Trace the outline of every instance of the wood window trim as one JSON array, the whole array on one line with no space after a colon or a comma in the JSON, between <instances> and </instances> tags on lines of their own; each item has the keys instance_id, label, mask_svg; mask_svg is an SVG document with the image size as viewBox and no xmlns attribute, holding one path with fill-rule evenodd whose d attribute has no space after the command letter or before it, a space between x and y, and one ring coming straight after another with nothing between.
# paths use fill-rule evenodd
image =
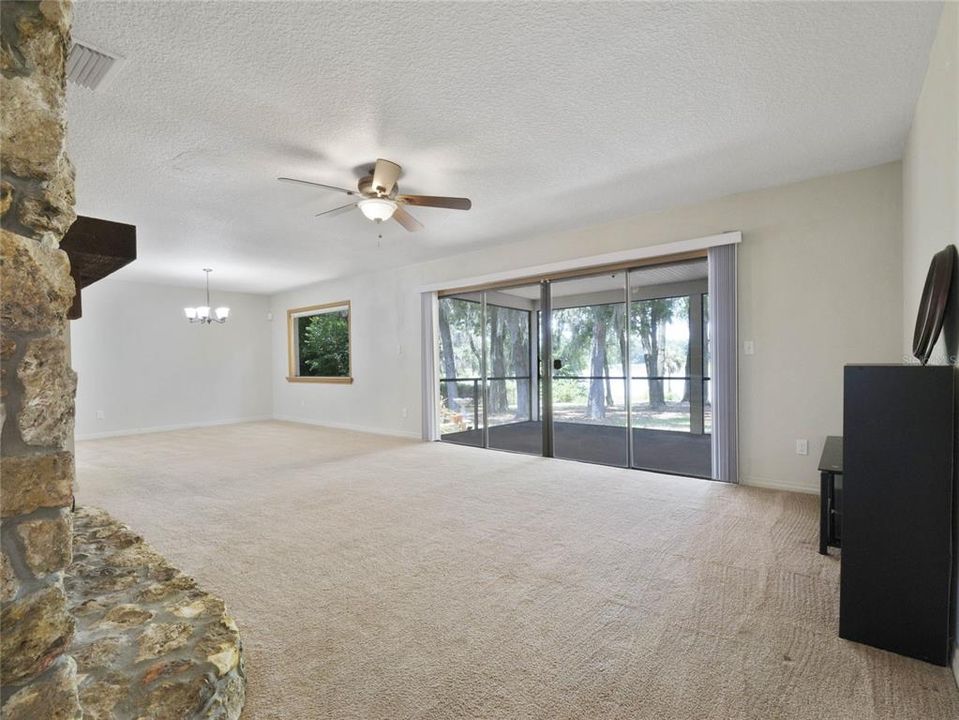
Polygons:
<instances>
[{"instance_id":1,"label":"wood window trim","mask_svg":"<svg viewBox=\"0 0 959 720\"><path fill-rule=\"evenodd\" d=\"M286 378L287 382L295 383L353 384L352 372L353 368L352 355L352 308L349 300L313 305L287 309L288 359L288 374ZM301 376L296 374L296 333L294 327L294 322L296 318L305 314L318 313L324 310L346 307L347 312L347 329L349 361L349 376Z\"/></svg>"}]
</instances>

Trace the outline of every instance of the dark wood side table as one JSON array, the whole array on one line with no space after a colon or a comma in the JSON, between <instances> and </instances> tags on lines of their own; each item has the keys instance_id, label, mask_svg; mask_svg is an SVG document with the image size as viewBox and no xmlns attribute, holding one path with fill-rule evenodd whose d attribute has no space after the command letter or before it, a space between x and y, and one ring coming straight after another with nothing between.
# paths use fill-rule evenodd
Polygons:
<instances>
[{"instance_id":1,"label":"dark wood side table","mask_svg":"<svg viewBox=\"0 0 959 720\"><path fill-rule=\"evenodd\" d=\"M841 539L841 486L837 494L836 478L843 475L843 438L839 436L827 436L818 466L821 476L820 501L820 554L828 554L828 547L840 547Z\"/></svg>"}]
</instances>

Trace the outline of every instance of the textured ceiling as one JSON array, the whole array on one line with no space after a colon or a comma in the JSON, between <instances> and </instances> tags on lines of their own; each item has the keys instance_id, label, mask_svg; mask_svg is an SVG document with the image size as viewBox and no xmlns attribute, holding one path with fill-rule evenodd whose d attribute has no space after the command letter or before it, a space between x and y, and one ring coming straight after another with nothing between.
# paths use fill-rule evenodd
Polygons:
<instances>
[{"instance_id":1,"label":"textured ceiling","mask_svg":"<svg viewBox=\"0 0 959 720\"><path fill-rule=\"evenodd\" d=\"M939 3L505 3L78 2L75 7L75 37L127 58L113 81L101 92L69 87L69 150L77 168L78 211L138 226L139 260L120 273L126 278L201 285L203 265L215 267L214 283L220 289L267 292L370 269L385 268L722 195L899 159L941 9ZM427 230L413 235L391 222L378 229L357 212L315 220L313 214L340 205L344 196L275 182L280 174L353 187L357 170L380 155L403 164L402 191L471 196L472 211L413 210Z\"/></svg>"}]
</instances>

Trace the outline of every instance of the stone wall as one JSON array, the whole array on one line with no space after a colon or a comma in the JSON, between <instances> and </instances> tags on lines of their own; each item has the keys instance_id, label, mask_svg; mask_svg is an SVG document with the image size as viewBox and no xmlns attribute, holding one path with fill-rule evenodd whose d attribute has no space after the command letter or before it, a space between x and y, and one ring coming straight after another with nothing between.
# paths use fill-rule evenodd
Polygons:
<instances>
[{"instance_id":1,"label":"stone wall","mask_svg":"<svg viewBox=\"0 0 959 720\"><path fill-rule=\"evenodd\" d=\"M74 219L73 169L64 153L65 59L69 46L71 5L55 1L19 2L4 0L0 20L2 47L0 51L0 171L0 250L0 396L2 423L0 434L0 549L2 584L0 596L0 677L3 718L80 718L75 661L66 653L76 626L66 607L62 573L72 560L71 502L74 458L68 449L73 430L75 376L68 364L65 341L66 315L74 293L67 256L57 245Z\"/></svg>"},{"instance_id":2,"label":"stone wall","mask_svg":"<svg viewBox=\"0 0 959 720\"><path fill-rule=\"evenodd\" d=\"M123 720L137 718L202 718L206 720L237 720L246 694L240 634L223 601L200 588L195 581L169 564L128 527L114 520L104 511L94 508L78 508L74 515L74 560L65 578L66 593L78 625L71 649L81 678L79 693L85 720Z\"/></svg>"}]
</instances>

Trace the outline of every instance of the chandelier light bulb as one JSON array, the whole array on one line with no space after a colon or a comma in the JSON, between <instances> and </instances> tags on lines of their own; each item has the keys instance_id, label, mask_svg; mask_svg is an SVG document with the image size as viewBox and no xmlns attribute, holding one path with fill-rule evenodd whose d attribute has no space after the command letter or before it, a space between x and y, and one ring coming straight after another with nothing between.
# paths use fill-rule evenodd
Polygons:
<instances>
[{"instance_id":1,"label":"chandelier light bulb","mask_svg":"<svg viewBox=\"0 0 959 720\"><path fill-rule=\"evenodd\" d=\"M206 275L206 304L198 307L184 307L184 314L190 323L210 324L216 322L221 324L226 322L230 313L230 308L226 306L218 306L211 312L209 281L209 275L213 270L210 268L203 268L203 271Z\"/></svg>"}]
</instances>

